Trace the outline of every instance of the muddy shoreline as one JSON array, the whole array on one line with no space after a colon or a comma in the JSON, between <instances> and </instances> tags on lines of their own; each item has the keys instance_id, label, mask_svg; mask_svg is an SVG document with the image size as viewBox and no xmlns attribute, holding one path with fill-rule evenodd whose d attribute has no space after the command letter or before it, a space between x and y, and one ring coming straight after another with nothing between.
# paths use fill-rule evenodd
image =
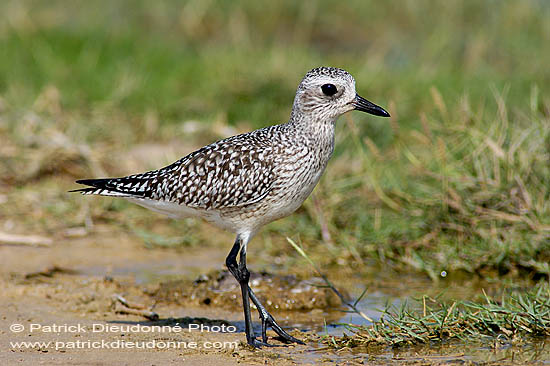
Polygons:
<instances>
[{"instance_id":1,"label":"muddy shoreline","mask_svg":"<svg viewBox=\"0 0 550 366\"><path fill-rule=\"evenodd\" d=\"M341 311L338 300L314 278L303 279L293 274L280 275L264 272L253 272L251 283L270 311L295 336L306 341L306 346L297 345L251 350L244 342L244 332L238 286L223 268L224 251L218 248L205 248L184 254L171 250L148 249L133 242L125 235L115 235L100 226L92 236L58 240L49 247L39 247L6 245L0 246L2 295L0 305L3 309L0 336L4 345L1 358L6 364L93 365L149 364L154 365L181 363L193 365L264 364L284 365L329 363L334 364L392 364L449 364L471 360L494 362L504 350L466 350L460 346L440 345L401 350L380 348L335 352L327 349L319 339L325 334L342 334L346 329L332 326L343 319L356 321ZM148 320L145 315L148 311L159 315L159 320ZM373 288L369 302L381 295L379 289ZM119 297L139 310L135 311L121 304ZM171 271L161 277L167 266ZM404 291L396 285L394 291ZM366 307L375 308L376 302ZM276 339L272 344L281 345Z\"/></svg>"}]
</instances>

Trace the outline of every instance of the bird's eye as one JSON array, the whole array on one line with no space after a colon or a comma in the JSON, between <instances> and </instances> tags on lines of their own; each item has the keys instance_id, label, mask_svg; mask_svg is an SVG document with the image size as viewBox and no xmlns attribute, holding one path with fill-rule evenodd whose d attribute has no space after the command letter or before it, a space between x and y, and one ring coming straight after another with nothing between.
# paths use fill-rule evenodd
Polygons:
<instances>
[{"instance_id":1,"label":"bird's eye","mask_svg":"<svg viewBox=\"0 0 550 366\"><path fill-rule=\"evenodd\" d=\"M335 85L331 84L325 84L321 86L321 89L324 94L328 96L331 96L337 93L337 89Z\"/></svg>"}]
</instances>

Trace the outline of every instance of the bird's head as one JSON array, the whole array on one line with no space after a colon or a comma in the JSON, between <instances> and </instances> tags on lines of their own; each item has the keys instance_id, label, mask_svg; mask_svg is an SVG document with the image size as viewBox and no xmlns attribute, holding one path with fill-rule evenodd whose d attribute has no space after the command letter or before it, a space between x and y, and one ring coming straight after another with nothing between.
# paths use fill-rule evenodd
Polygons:
<instances>
[{"instance_id":1,"label":"bird's head","mask_svg":"<svg viewBox=\"0 0 550 366\"><path fill-rule=\"evenodd\" d=\"M330 121L334 121L341 115L352 110L357 110L379 116L390 117L389 113L382 108L368 101L357 94L355 88L355 80L349 73L342 69L330 67L320 67L311 70L304 76L298 88L294 102L293 112L298 113L303 116L307 116L315 120Z\"/></svg>"}]
</instances>

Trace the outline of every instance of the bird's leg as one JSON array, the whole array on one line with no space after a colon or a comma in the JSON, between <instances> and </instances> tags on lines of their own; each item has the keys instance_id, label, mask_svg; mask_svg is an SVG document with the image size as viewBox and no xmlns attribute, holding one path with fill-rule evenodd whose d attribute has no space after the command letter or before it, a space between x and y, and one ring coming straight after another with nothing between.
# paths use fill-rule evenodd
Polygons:
<instances>
[{"instance_id":1,"label":"bird's leg","mask_svg":"<svg viewBox=\"0 0 550 366\"><path fill-rule=\"evenodd\" d=\"M290 335L280 327L273 317L260 302L248 284L249 283L250 273L246 266L246 248L242 245L242 241L238 236L229 254L226 259L226 264L228 268L240 285L242 297L245 322L245 328L247 343L255 347L270 346L267 342L266 330L269 325L284 341L293 343L304 344L303 342ZM254 303L258 310L262 325L262 341L256 340L252 324L250 310L250 299ZM240 253L239 264L236 259Z\"/></svg>"},{"instance_id":2,"label":"bird's leg","mask_svg":"<svg viewBox=\"0 0 550 366\"><path fill-rule=\"evenodd\" d=\"M267 336L266 334L267 326L269 326L286 342L293 343L304 344L304 342L288 334L275 320L272 315L268 312L255 295L251 288L248 286L248 293L252 301L255 305L258 310L259 314L262 324L262 339L264 343L267 343Z\"/></svg>"},{"instance_id":3,"label":"bird's leg","mask_svg":"<svg viewBox=\"0 0 550 366\"><path fill-rule=\"evenodd\" d=\"M246 266L246 251L242 244L242 240L238 236L229 254L226 259L226 264L229 270L238 282L241 288L242 297L245 323L245 328L247 343L255 347L268 346L267 343L256 340L252 324L250 311L249 290L248 282L249 280L250 274ZM240 250L240 260L238 264L236 258Z\"/></svg>"}]
</instances>

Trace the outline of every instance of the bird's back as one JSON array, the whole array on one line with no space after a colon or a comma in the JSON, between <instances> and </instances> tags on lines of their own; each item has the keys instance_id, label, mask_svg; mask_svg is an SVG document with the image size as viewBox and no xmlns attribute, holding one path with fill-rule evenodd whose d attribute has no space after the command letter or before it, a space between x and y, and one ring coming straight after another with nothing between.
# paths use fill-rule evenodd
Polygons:
<instances>
[{"instance_id":1,"label":"bird's back","mask_svg":"<svg viewBox=\"0 0 550 366\"><path fill-rule=\"evenodd\" d=\"M76 181L92 187L78 190L84 194L91 194L123 197L148 208L175 217L200 216L234 232L241 221L246 226L259 226L291 213L299 207L317 183L324 168L332 150L332 145L325 148L330 150L324 159L319 159L321 144L307 135L302 135L300 129L289 123L272 126L228 138L206 146L161 169L119 178L89 179ZM326 144L330 145L333 141L329 135Z\"/></svg>"},{"instance_id":2,"label":"bird's back","mask_svg":"<svg viewBox=\"0 0 550 366\"><path fill-rule=\"evenodd\" d=\"M161 169L119 178L90 179L80 180L76 182L93 187L77 190L85 194L89 194L148 199L171 202L197 209L220 209L245 205L259 201L269 192L274 181L273 172L273 139L281 125L276 125L221 140L206 146Z\"/></svg>"}]
</instances>

